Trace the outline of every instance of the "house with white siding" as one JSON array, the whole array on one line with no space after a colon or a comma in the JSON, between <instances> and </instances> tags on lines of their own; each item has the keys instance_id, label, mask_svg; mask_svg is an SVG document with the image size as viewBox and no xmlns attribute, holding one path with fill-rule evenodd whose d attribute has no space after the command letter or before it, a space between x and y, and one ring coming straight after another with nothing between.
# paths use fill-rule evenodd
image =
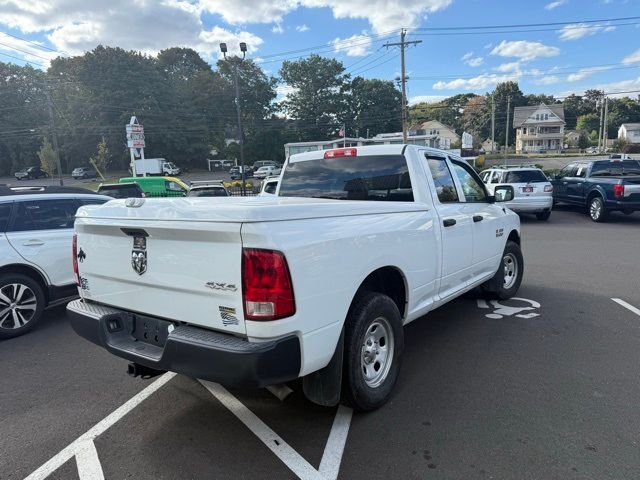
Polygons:
<instances>
[{"instance_id":1,"label":"house with white siding","mask_svg":"<svg viewBox=\"0 0 640 480\"><path fill-rule=\"evenodd\" d=\"M542 103L537 106L516 107L514 110L513 123L513 128L516 129L516 153L537 153L541 151L559 151L563 149L564 131L565 122L564 119L564 110L561 104L546 105Z\"/></svg>"}]
</instances>

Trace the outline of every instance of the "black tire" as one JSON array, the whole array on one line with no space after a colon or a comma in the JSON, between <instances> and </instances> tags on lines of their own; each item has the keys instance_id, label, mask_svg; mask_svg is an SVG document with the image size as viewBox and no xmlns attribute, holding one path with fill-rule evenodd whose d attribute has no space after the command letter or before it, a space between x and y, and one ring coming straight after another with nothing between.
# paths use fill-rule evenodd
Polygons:
<instances>
[{"instance_id":1,"label":"black tire","mask_svg":"<svg viewBox=\"0 0 640 480\"><path fill-rule=\"evenodd\" d=\"M606 221L608 216L608 212L605 207L603 199L599 196L594 196L589 202L588 209L588 213L592 221L599 223Z\"/></svg>"},{"instance_id":2,"label":"black tire","mask_svg":"<svg viewBox=\"0 0 640 480\"><path fill-rule=\"evenodd\" d=\"M370 411L378 408L388 401L391 395L400 371L404 345L404 332L400 312L391 298L381 293L364 292L356 299L350 310L345 325L345 333L342 392L342 402L358 411ZM385 357L390 363L385 362L383 366L377 361L383 348L387 348ZM365 369L369 368L374 377L366 379ZM382 335L377 342L367 343L376 335ZM368 346L372 349L368 358L364 350Z\"/></svg>"},{"instance_id":3,"label":"black tire","mask_svg":"<svg viewBox=\"0 0 640 480\"><path fill-rule=\"evenodd\" d=\"M0 339L6 339L16 337L26 333L35 327L40 320L45 306L45 299L43 290L40 284L31 278L25 275L9 273L0 277L0 292L3 294L0 297ZM18 308L18 321L21 325L16 327L16 317L12 311L9 311L10 304L1 298L8 298L14 301L19 295L19 300L18 305L23 305L23 308ZM36 307L31 310L31 306Z\"/></svg>"},{"instance_id":4,"label":"black tire","mask_svg":"<svg viewBox=\"0 0 640 480\"><path fill-rule=\"evenodd\" d=\"M503 258L493 278L481 286L484 296L491 298L504 300L515 296L522 282L524 271L524 264L522 252L520 246L516 243L512 241L507 241L503 254ZM512 277L508 283L505 279L505 275L508 269L508 265L505 262L508 257L512 261L511 265L515 264L515 268L511 270L513 273Z\"/></svg>"},{"instance_id":5,"label":"black tire","mask_svg":"<svg viewBox=\"0 0 640 480\"><path fill-rule=\"evenodd\" d=\"M544 212L540 212L536 213L536 216L537 220L542 221L546 221L550 218L551 212L552 211L542 211Z\"/></svg>"}]
</instances>

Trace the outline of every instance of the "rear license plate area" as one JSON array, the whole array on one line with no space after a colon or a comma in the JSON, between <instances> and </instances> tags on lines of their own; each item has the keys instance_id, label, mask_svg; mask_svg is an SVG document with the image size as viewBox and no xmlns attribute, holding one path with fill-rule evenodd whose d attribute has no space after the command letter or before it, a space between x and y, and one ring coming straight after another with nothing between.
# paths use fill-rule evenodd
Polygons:
<instances>
[{"instance_id":1,"label":"rear license plate area","mask_svg":"<svg viewBox=\"0 0 640 480\"><path fill-rule=\"evenodd\" d=\"M533 187L522 187L523 194L524 193L532 193L533 191Z\"/></svg>"},{"instance_id":2,"label":"rear license plate area","mask_svg":"<svg viewBox=\"0 0 640 480\"><path fill-rule=\"evenodd\" d=\"M168 336L173 323L167 321L144 316L134 315L133 320L133 327L132 336L138 341L161 347L164 347Z\"/></svg>"}]
</instances>

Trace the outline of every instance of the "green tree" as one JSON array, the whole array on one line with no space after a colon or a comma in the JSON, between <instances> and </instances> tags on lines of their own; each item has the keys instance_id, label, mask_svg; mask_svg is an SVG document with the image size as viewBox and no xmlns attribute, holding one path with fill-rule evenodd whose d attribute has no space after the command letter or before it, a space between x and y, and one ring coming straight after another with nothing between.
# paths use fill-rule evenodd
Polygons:
<instances>
[{"instance_id":1,"label":"green tree","mask_svg":"<svg viewBox=\"0 0 640 480\"><path fill-rule=\"evenodd\" d=\"M539 94L529 94L525 96L526 104L529 106L535 106L539 105L543 103L547 105L551 105L557 102L553 95Z\"/></svg>"},{"instance_id":2,"label":"green tree","mask_svg":"<svg viewBox=\"0 0 640 480\"><path fill-rule=\"evenodd\" d=\"M106 171L109 161L111 155L110 154L108 146L105 137L102 137L101 141L97 145L97 154L91 157L90 159L97 169L102 173Z\"/></svg>"},{"instance_id":3,"label":"green tree","mask_svg":"<svg viewBox=\"0 0 640 480\"><path fill-rule=\"evenodd\" d=\"M356 76L350 84L344 121L353 131L361 136L369 135L373 136L380 133L396 132L402 130L401 115L401 94L394 85L393 82L375 79L366 79Z\"/></svg>"},{"instance_id":4,"label":"green tree","mask_svg":"<svg viewBox=\"0 0 640 480\"><path fill-rule=\"evenodd\" d=\"M47 137L44 137L43 142L41 147L37 153L37 155L40 160L41 168L51 176L53 176L56 171L56 157L55 152L52 146Z\"/></svg>"},{"instance_id":5,"label":"green tree","mask_svg":"<svg viewBox=\"0 0 640 480\"><path fill-rule=\"evenodd\" d=\"M280 75L285 84L293 88L286 100L281 103L283 110L289 118L294 119L301 137L305 140L320 140L335 136L341 127L341 120L346 121L345 114L345 91L348 87L349 81L349 75L345 74L344 66L339 60L325 58L314 54L304 59L295 61L284 61L280 70Z\"/></svg>"},{"instance_id":6,"label":"green tree","mask_svg":"<svg viewBox=\"0 0 640 480\"><path fill-rule=\"evenodd\" d=\"M477 95L470 93L464 94L460 94L450 97L438 102L429 103L423 102L412 106L409 113L410 121L414 124L421 124L430 120L436 120L454 129L460 136L464 129L462 122L464 108L472 97Z\"/></svg>"},{"instance_id":7,"label":"green tree","mask_svg":"<svg viewBox=\"0 0 640 480\"><path fill-rule=\"evenodd\" d=\"M462 123L464 130L472 134L475 143L480 144L491 135L491 110L490 99L484 96L473 96L465 106L462 118Z\"/></svg>"},{"instance_id":8,"label":"green tree","mask_svg":"<svg viewBox=\"0 0 640 480\"><path fill-rule=\"evenodd\" d=\"M509 136L509 144L512 145L515 143L515 137L513 129L513 110L517 107L526 105L526 100L522 92L519 87L517 82L510 81L499 83L491 94L495 103L496 124L495 133L496 143L504 145L507 119L507 111L508 99L510 98L509 124L508 127L510 129Z\"/></svg>"},{"instance_id":9,"label":"green tree","mask_svg":"<svg viewBox=\"0 0 640 480\"><path fill-rule=\"evenodd\" d=\"M587 113L589 114L580 115L577 120L576 127L578 130L590 132L599 130L600 119L598 115L594 113Z\"/></svg>"},{"instance_id":10,"label":"green tree","mask_svg":"<svg viewBox=\"0 0 640 480\"><path fill-rule=\"evenodd\" d=\"M583 131L582 133L581 131L578 140L578 146L580 149L584 149L590 146L590 141L586 133Z\"/></svg>"}]
</instances>

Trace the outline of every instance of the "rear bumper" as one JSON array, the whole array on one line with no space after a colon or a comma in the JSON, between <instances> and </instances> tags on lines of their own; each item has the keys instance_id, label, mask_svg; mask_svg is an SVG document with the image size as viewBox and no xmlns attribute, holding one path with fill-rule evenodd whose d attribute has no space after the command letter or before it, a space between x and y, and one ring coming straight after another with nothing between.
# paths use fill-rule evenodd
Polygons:
<instances>
[{"instance_id":1,"label":"rear bumper","mask_svg":"<svg viewBox=\"0 0 640 480\"><path fill-rule=\"evenodd\" d=\"M606 202L606 207L608 210L633 211L640 211L640 202L632 201L624 201L610 200Z\"/></svg>"},{"instance_id":2,"label":"rear bumper","mask_svg":"<svg viewBox=\"0 0 640 480\"><path fill-rule=\"evenodd\" d=\"M553 203L553 197L550 195L537 198L533 197L517 198L505 204L507 207L515 212L539 212L547 210L551 210Z\"/></svg>"},{"instance_id":3,"label":"rear bumper","mask_svg":"<svg viewBox=\"0 0 640 480\"><path fill-rule=\"evenodd\" d=\"M77 334L117 356L154 369L173 371L190 377L213 381L226 385L257 388L293 380L299 376L301 365L300 343L295 335L265 342L252 342L230 335L186 325L176 325L164 320L143 316L94 303L77 300L68 304L67 310L71 318L71 325ZM151 331L159 335L160 341L154 344L141 341L134 337L134 330L142 321L153 326ZM169 325L174 325L173 331L168 332Z\"/></svg>"}]
</instances>

